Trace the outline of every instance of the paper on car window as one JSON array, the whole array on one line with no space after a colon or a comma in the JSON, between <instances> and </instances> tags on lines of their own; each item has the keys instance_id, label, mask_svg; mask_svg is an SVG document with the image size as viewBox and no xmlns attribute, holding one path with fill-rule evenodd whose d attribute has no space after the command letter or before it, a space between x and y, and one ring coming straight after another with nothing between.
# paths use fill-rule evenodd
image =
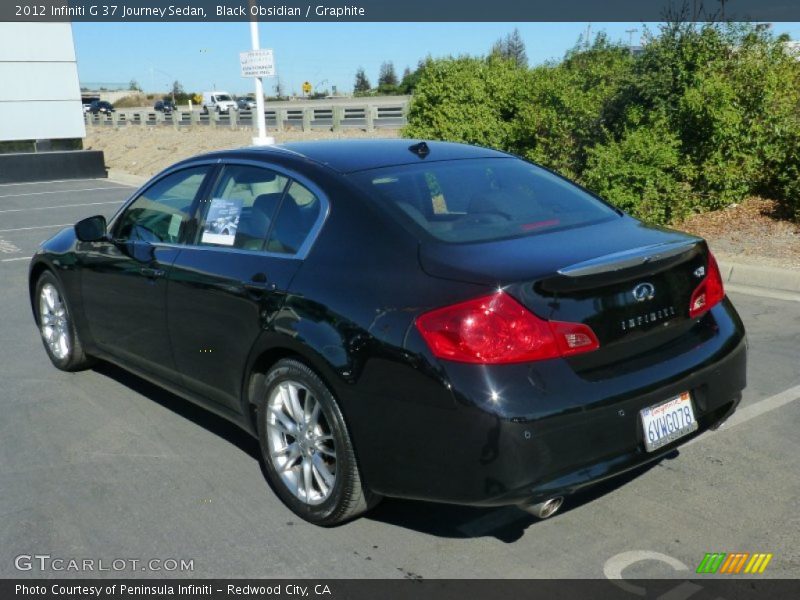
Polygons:
<instances>
[{"instance_id":1,"label":"paper on car window","mask_svg":"<svg viewBox=\"0 0 800 600\"><path fill-rule=\"evenodd\" d=\"M218 244L232 246L234 243L242 208L242 199L229 199L213 198L206 217L201 238L202 243Z\"/></svg>"},{"instance_id":2,"label":"paper on car window","mask_svg":"<svg viewBox=\"0 0 800 600\"><path fill-rule=\"evenodd\" d=\"M179 237L180 231L180 227L182 223L182 216L178 214L171 214L170 221L168 227L168 234L171 238L176 239Z\"/></svg>"}]
</instances>

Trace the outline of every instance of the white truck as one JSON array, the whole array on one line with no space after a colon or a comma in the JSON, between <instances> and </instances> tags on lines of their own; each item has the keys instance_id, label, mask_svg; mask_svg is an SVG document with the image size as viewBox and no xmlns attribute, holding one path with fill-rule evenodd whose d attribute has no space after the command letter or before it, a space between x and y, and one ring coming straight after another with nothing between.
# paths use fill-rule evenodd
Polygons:
<instances>
[{"instance_id":1,"label":"white truck","mask_svg":"<svg viewBox=\"0 0 800 600\"><path fill-rule=\"evenodd\" d=\"M227 113L231 110L237 111L237 103L230 94L224 91L211 91L202 93L202 112L207 113L214 111L218 113Z\"/></svg>"}]
</instances>

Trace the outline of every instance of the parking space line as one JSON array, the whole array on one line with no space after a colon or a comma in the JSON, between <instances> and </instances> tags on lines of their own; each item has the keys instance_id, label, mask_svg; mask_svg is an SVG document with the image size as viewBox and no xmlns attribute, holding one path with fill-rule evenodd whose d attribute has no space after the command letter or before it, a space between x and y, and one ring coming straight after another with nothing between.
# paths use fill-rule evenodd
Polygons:
<instances>
[{"instance_id":1,"label":"parking space line","mask_svg":"<svg viewBox=\"0 0 800 600\"><path fill-rule=\"evenodd\" d=\"M22 212L26 211L45 210L63 208L79 207L112 204L120 204L124 201L118 201L96 202L90 203L80 203L63 205L59 205L43 207L33 207L13 209L4 209L0 210L0 213Z\"/></svg>"},{"instance_id":2,"label":"parking space line","mask_svg":"<svg viewBox=\"0 0 800 600\"><path fill-rule=\"evenodd\" d=\"M70 179L68 180L56 180L42 181L26 182L8 183L0 184L0 187L21 186L25 186L58 183L76 183L93 181L91 182L109 181L106 179ZM118 184L127 187L136 187L120 183Z\"/></svg>"},{"instance_id":3,"label":"parking space line","mask_svg":"<svg viewBox=\"0 0 800 600\"><path fill-rule=\"evenodd\" d=\"M34 192L19 194L14 194L0 195L0 199L9 198L56 194L61 194L79 192L87 192L104 190L123 189L127 189L127 186L110 186L108 187L85 188L81 189L59 190L50 191Z\"/></svg>"},{"instance_id":4,"label":"parking space line","mask_svg":"<svg viewBox=\"0 0 800 600\"><path fill-rule=\"evenodd\" d=\"M12 262L26 260L30 260L30 257L25 256L27 257L21 257L4 259L0 259L0 262Z\"/></svg>"},{"instance_id":5,"label":"parking space line","mask_svg":"<svg viewBox=\"0 0 800 600\"><path fill-rule=\"evenodd\" d=\"M788 404L794 401L800 400L800 385L796 385L784 391L739 409L732 415L719 431L722 432L742 424L752 419L779 408ZM704 435L701 435L680 446L679 449L709 438Z\"/></svg>"},{"instance_id":6,"label":"parking space line","mask_svg":"<svg viewBox=\"0 0 800 600\"><path fill-rule=\"evenodd\" d=\"M39 226L8 229L0 230L0 233L4 233L11 232L32 230L62 227L73 225L73 223L66 223L62 224L58 224Z\"/></svg>"}]
</instances>

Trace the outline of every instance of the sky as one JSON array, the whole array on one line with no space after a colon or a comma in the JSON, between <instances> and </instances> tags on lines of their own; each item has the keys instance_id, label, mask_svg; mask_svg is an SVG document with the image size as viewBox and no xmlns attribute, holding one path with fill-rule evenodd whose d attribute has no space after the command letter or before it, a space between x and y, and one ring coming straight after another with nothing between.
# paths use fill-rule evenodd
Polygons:
<instances>
[{"instance_id":1,"label":"sky","mask_svg":"<svg viewBox=\"0 0 800 600\"><path fill-rule=\"evenodd\" d=\"M392 61L399 77L406 66L414 68L421 58L464 54L485 55L497 39L518 28L524 41L531 66L561 58L591 26L591 36L603 30L612 41L638 44L646 25L639 23L263 23L259 24L261 47L274 49L277 74L286 93L300 93L302 83L307 80L319 91L337 86L339 93L351 93L356 69L363 67L372 84L376 85L381 62ZM253 92L253 81L240 77L239 52L250 49L249 22L234 23L73 23L73 30L81 83L127 83L134 78L147 92L166 92L177 79L187 91L224 90L235 94ZM792 39L800 39L800 23L777 23L773 28L776 33L789 33ZM274 94L274 78L264 81L265 93ZM653 31L658 24L646 24Z\"/></svg>"}]
</instances>

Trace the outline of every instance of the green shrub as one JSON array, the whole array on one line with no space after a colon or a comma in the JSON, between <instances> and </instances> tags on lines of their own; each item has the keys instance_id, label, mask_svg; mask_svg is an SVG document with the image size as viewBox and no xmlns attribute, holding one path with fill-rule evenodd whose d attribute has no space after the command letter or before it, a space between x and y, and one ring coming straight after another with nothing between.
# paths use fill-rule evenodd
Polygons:
<instances>
[{"instance_id":1,"label":"green shrub","mask_svg":"<svg viewBox=\"0 0 800 600\"><path fill-rule=\"evenodd\" d=\"M469 143L498 148L507 148L511 146L513 124L522 105L530 94L530 72L526 69L519 67L512 61L493 56L485 59L465 57L431 60L426 63L409 107L408 124L403 131L403 136L417 138L429 138Z\"/></svg>"},{"instance_id":2,"label":"green shrub","mask_svg":"<svg viewBox=\"0 0 800 600\"><path fill-rule=\"evenodd\" d=\"M665 24L656 35L651 34L639 57L599 36L589 48L573 48L561 62L527 69L496 57L429 60L423 69L411 105L404 135L475 143L511 151L572 177L634 214L657 223L667 223L688 213L717 209L756 194L778 200L787 214L800 214L800 63L784 51L784 39L755 24Z\"/></svg>"}]
</instances>

